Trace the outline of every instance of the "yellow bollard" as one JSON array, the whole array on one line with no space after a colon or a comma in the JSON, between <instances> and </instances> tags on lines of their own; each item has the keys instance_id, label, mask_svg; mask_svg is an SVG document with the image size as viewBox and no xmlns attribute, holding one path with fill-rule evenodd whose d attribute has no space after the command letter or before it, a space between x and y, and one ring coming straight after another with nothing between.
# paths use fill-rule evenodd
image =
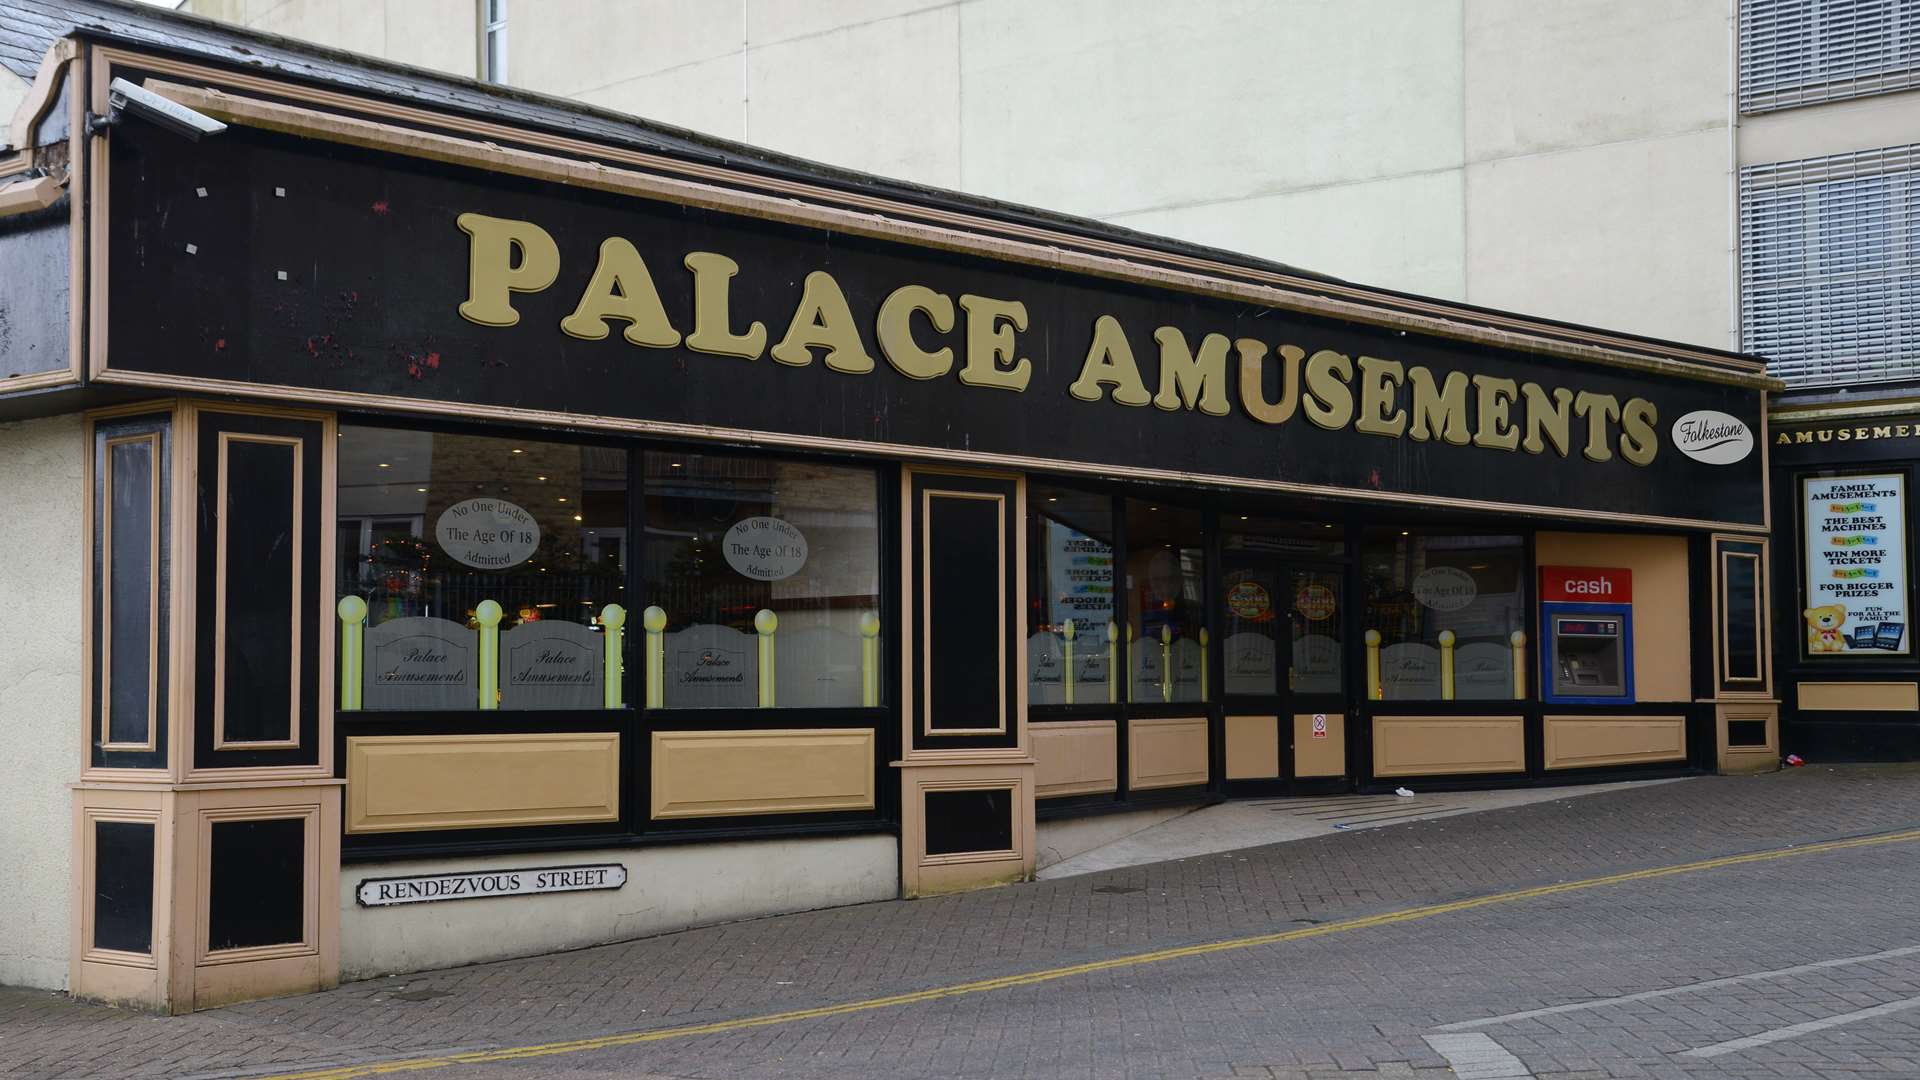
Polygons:
<instances>
[{"instance_id":1,"label":"yellow bollard","mask_svg":"<svg viewBox=\"0 0 1920 1080\"><path fill-rule=\"evenodd\" d=\"M609 604L603 608L600 619L604 634L604 704L607 709L620 709L624 705L623 680L623 629L627 616L626 610L618 604Z\"/></svg>"},{"instance_id":2,"label":"yellow bollard","mask_svg":"<svg viewBox=\"0 0 1920 1080\"><path fill-rule=\"evenodd\" d=\"M664 629L667 622L667 616L663 609L657 606L650 606L643 610L642 624L645 641L645 704L647 708L660 708L664 706Z\"/></svg>"},{"instance_id":3,"label":"yellow bollard","mask_svg":"<svg viewBox=\"0 0 1920 1080\"><path fill-rule=\"evenodd\" d=\"M1526 696L1526 652L1527 636L1523 630L1515 630L1509 635L1512 646L1514 699L1523 700Z\"/></svg>"},{"instance_id":4,"label":"yellow bollard","mask_svg":"<svg viewBox=\"0 0 1920 1080\"><path fill-rule=\"evenodd\" d=\"M336 608L341 625L340 632L339 710L354 711L362 708L362 670L364 647L363 640L364 624L368 614L368 607L364 599L353 594L340 598Z\"/></svg>"},{"instance_id":5,"label":"yellow bollard","mask_svg":"<svg viewBox=\"0 0 1920 1080\"><path fill-rule=\"evenodd\" d=\"M876 613L868 612L860 616L859 629L862 640L862 698L864 707L874 707L878 706L878 665L879 645L878 638L881 628L881 621Z\"/></svg>"},{"instance_id":6,"label":"yellow bollard","mask_svg":"<svg viewBox=\"0 0 1920 1080\"><path fill-rule=\"evenodd\" d=\"M478 707L483 710L497 710L500 699L499 685L498 626L503 617L503 610L497 602L490 599L479 602L475 609L475 617L479 625L479 674Z\"/></svg>"},{"instance_id":7,"label":"yellow bollard","mask_svg":"<svg viewBox=\"0 0 1920 1080\"><path fill-rule=\"evenodd\" d=\"M778 623L777 615L767 609L761 609L756 614L753 621L756 632L759 636L758 644L759 670L759 708L775 708L775 661L774 638Z\"/></svg>"},{"instance_id":8,"label":"yellow bollard","mask_svg":"<svg viewBox=\"0 0 1920 1080\"><path fill-rule=\"evenodd\" d=\"M1107 670L1108 704L1117 703L1117 624L1109 619L1107 626Z\"/></svg>"},{"instance_id":9,"label":"yellow bollard","mask_svg":"<svg viewBox=\"0 0 1920 1080\"><path fill-rule=\"evenodd\" d=\"M1455 651L1456 635L1450 630L1444 630L1437 636L1440 647L1442 699L1452 701L1455 697Z\"/></svg>"},{"instance_id":10,"label":"yellow bollard","mask_svg":"<svg viewBox=\"0 0 1920 1080\"><path fill-rule=\"evenodd\" d=\"M1381 636L1378 630L1370 629L1365 632L1367 692L1370 700L1381 700L1383 696L1380 667L1381 663L1380 652Z\"/></svg>"},{"instance_id":11,"label":"yellow bollard","mask_svg":"<svg viewBox=\"0 0 1920 1080\"><path fill-rule=\"evenodd\" d=\"M1170 702L1172 697L1172 684L1173 678L1170 659L1172 633L1169 625L1163 625L1161 636L1162 673L1161 688L1163 702Z\"/></svg>"},{"instance_id":12,"label":"yellow bollard","mask_svg":"<svg viewBox=\"0 0 1920 1080\"><path fill-rule=\"evenodd\" d=\"M1063 628L1063 650L1064 658L1063 681L1063 703L1070 705L1074 703L1074 643L1076 631L1074 620L1070 618L1065 621Z\"/></svg>"},{"instance_id":13,"label":"yellow bollard","mask_svg":"<svg viewBox=\"0 0 1920 1080\"><path fill-rule=\"evenodd\" d=\"M1199 632L1200 656L1200 700L1204 702L1209 700L1209 687L1207 657L1209 638L1208 630L1203 626Z\"/></svg>"}]
</instances>

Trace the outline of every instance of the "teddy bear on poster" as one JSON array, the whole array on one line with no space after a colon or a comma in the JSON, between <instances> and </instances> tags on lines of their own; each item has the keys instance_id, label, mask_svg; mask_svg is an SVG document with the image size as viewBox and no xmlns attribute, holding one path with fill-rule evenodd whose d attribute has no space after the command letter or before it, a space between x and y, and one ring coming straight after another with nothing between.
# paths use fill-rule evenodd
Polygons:
<instances>
[{"instance_id":1,"label":"teddy bear on poster","mask_svg":"<svg viewBox=\"0 0 1920 1080\"><path fill-rule=\"evenodd\" d=\"M1808 653L1822 653L1845 652L1849 646L1840 628L1846 620L1845 606L1834 604L1806 609L1804 615L1807 625Z\"/></svg>"}]
</instances>

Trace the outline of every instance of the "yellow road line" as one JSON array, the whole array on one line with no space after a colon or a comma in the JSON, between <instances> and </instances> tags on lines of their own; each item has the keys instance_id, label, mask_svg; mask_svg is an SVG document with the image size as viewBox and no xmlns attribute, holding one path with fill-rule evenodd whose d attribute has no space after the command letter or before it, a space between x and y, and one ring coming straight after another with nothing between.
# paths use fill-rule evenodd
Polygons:
<instances>
[{"instance_id":1,"label":"yellow road line","mask_svg":"<svg viewBox=\"0 0 1920 1080\"><path fill-rule=\"evenodd\" d=\"M393 1060L279 1075L261 1080L345 1080L469 1064L479 1064L575 1053L839 1016L1049 982L1087 974L1232 951L1420 920L1474 909L1601 887L1834 851L1920 840L1920 828L1888 834L1797 846L1620 873L1411 908L1325 924L1161 950L870 999L715 1022L550 1043Z\"/></svg>"}]
</instances>

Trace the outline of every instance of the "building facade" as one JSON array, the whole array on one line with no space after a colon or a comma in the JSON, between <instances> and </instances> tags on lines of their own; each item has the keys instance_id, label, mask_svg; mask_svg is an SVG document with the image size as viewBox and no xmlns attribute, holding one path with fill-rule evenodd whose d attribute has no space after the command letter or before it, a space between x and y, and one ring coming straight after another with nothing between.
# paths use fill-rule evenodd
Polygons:
<instances>
[{"instance_id":1,"label":"building facade","mask_svg":"<svg viewBox=\"0 0 1920 1080\"><path fill-rule=\"evenodd\" d=\"M1920 2L1832 0L1693 0L1675 2L1079 3L876 1L841 5L592 3L521 9L511 0L442 3L189 0L190 11L642 116L850 168L1057 210L1295 264L1377 286L1761 355L1790 388L1775 404L1780 421L1879 443L1881 476L1900 461L1898 436L1876 439L1871 419L1909 420L1920 355ZM1803 641L1838 587L1831 574L1870 569L1900 578L1843 619L1905 626L1907 585L1901 566L1828 566L1808 550L1797 510L1779 563L1783 652L1787 750L1818 760L1920 757L1920 673L1887 644L1808 653ZM1795 507L1827 457L1783 446L1784 470L1777 495ZM1260 78L1273 64L1305 76Z\"/></svg>"},{"instance_id":2,"label":"building facade","mask_svg":"<svg viewBox=\"0 0 1920 1080\"><path fill-rule=\"evenodd\" d=\"M177 1011L364 976L580 945L744 915L987 885L1030 877L1042 820L1238 795L1528 784L1772 767L1780 751L1771 657L1766 394L1779 384L1743 354L1387 291L1092 221L809 164L636 121L109 4L8 3L9 50L38 54L0 176L0 251L45 273L6 276L3 412L15 577L51 614L9 645L0 719L11 743L8 894L4 978Z\"/></svg>"}]
</instances>

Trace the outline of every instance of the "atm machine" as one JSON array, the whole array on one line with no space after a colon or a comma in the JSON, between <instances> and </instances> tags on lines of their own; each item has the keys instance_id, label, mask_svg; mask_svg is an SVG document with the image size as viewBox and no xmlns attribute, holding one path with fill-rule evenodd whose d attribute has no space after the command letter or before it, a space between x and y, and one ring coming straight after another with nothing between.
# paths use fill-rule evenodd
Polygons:
<instances>
[{"instance_id":1,"label":"atm machine","mask_svg":"<svg viewBox=\"0 0 1920 1080\"><path fill-rule=\"evenodd\" d=\"M1556 704L1634 704L1631 584L1630 571L1619 568L1571 567L1541 567L1540 629L1542 638L1540 687L1544 702Z\"/></svg>"}]
</instances>

